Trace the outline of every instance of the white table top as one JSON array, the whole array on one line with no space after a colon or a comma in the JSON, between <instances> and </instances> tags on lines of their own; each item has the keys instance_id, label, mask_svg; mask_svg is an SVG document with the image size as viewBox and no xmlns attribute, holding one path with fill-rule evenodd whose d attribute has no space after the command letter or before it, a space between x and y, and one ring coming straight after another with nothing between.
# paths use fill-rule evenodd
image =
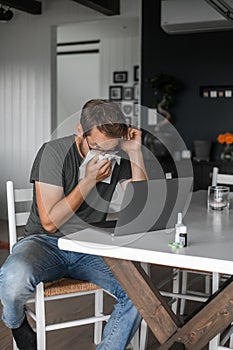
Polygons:
<instances>
[{"instance_id":1,"label":"white table top","mask_svg":"<svg viewBox=\"0 0 233 350\"><path fill-rule=\"evenodd\" d=\"M174 241L174 230L167 232L163 230L150 232L141 234L128 235L123 237L113 237L109 234L92 229L88 229L60 238L58 244L61 249L83 253L92 254L142 262L151 263L167 266L174 266L184 268L229 274L233 274L233 202L229 211L208 211L206 204L207 191L199 191L194 193L188 212L184 218L184 222L187 226L188 232L188 246L184 248L170 248L167 243Z\"/></svg>"}]
</instances>

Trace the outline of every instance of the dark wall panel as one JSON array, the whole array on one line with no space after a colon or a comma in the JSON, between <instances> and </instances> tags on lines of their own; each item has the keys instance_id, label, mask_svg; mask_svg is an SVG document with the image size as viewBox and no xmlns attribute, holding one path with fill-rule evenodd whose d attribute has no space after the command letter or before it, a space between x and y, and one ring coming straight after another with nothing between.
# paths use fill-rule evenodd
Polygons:
<instances>
[{"instance_id":1,"label":"dark wall panel","mask_svg":"<svg viewBox=\"0 0 233 350\"><path fill-rule=\"evenodd\" d=\"M173 75L181 80L185 86L181 93L176 94L174 103L170 110L173 116L172 122L176 127L186 143L188 148L193 149L193 140L198 139L206 139L215 142L217 135L221 132L233 132L233 98L207 98L200 98L199 91L200 86L217 85L233 85L233 31L212 32L195 34L169 35L164 32L160 26L160 0L142 0L142 105L149 107L153 106L154 95L152 91L148 86L147 79L161 72L167 73ZM141 124L144 126L148 123L145 117Z\"/></svg>"}]
</instances>

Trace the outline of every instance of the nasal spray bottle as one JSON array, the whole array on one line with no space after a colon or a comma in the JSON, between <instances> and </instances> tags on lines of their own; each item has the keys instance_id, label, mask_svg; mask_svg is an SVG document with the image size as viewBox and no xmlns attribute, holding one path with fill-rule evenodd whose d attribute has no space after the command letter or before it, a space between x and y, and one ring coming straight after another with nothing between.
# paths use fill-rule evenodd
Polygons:
<instances>
[{"instance_id":1,"label":"nasal spray bottle","mask_svg":"<svg viewBox=\"0 0 233 350\"><path fill-rule=\"evenodd\" d=\"M182 222L182 213L180 212L179 211L178 216L177 223L175 227L175 243L176 243L184 247L188 246L187 245L187 228Z\"/></svg>"}]
</instances>

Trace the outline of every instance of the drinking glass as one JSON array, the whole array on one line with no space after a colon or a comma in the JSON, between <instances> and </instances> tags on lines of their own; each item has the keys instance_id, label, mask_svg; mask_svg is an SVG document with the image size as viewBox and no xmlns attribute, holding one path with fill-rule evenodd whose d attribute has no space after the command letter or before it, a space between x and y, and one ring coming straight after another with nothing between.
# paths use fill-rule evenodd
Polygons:
<instances>
[{"instance_id":1,"label":"drinking glass","mask_svg":"<svg viewBox=\"0 0 233 350\"><path fill-rule=\"evenodd\" d=\"M209 186L208 189L208 200L207 198L208 204L208 208L213 210L217 210L220 211L224 209L228 209L230 204L229 197L230 192L230 188L226 186Z\"/></svg>"}]
</instances>

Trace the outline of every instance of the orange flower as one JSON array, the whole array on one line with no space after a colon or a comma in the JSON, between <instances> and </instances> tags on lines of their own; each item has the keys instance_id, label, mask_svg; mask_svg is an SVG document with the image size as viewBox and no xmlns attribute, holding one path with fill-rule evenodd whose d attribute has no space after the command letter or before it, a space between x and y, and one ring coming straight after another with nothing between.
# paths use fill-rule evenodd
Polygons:
<instances>
[{"instance_id":1,"label":"orange flower","mask_svg":"<svg viewBox=\"0 0 233 350\"><path fill-rule=\"evenodd\" d=\"M218 138L217 139L219 143L223 144L225 141L225 135L223 134L219 134Z\"/></svg>"},{"instance_id":2,"label":"orange flower","mask_svg":"<svg viewBox=\"0 0 233 350\"><path fill-rule=\"evenodd\" d=\"M217 139L219 143L224 144L222 143L231 144L233 143L233 134L231 133L226 133L224 134L219 134Z\"/></svg>"},{"instance_id":3,"label":"orange flower","mask_svg":"<svg viewBox=\"0 0 233 350\"><path fill-rule=\"evenodd\" d=\"M233 142L233 135L231 134L227 135L226 136L226 142L225 140L226 144L232 144Z\"/></svg>"}]
</instances>

